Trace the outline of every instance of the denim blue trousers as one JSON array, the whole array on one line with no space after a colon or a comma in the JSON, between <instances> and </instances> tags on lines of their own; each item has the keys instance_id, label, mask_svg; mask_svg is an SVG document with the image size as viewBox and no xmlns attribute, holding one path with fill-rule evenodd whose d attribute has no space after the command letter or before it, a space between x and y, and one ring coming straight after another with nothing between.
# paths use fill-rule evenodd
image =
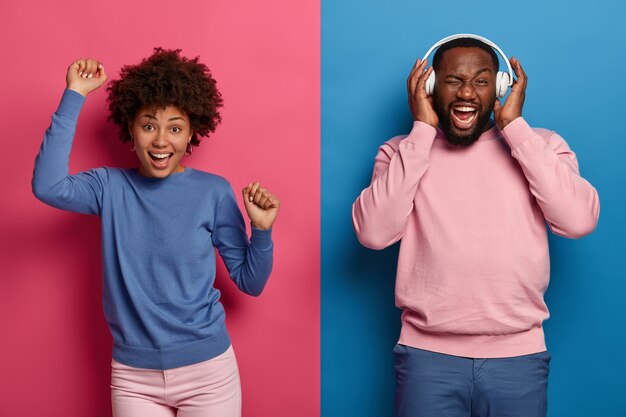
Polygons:
<instances>
[{"instance_id":1,"label":"denim blue trousers","mask_svg":"<svg viewBox=\"0 0 626 417\"><path fill-rule=\"evenodd\" d=\"M485 359L460 357L423 350L397 344L394 349L396 381L395 412L396 417L547 417L547 391L550 357L548 351L516 357Z\"/></svg>"}]
</instances>

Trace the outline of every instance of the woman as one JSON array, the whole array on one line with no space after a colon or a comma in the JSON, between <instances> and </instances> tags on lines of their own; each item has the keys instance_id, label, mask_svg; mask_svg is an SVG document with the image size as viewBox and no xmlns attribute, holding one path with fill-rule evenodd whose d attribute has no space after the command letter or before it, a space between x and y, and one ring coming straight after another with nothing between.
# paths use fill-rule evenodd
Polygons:
<instances>
[{"instance_id":1,"label":"woman","mask_svg":"<svg viewBox=\"0 0 626 417\"><path fill-rule=\"evenodd\" d=\"M256 182L242 189L245 208L252 226L252 237L248 240L244 222L229 183L221 177L183 166L180 161L200 143L198 137L212 133L221 120L218 110L223 102L208 68L197 60L180 56L180 51L156 48L154 54L137 65L123 67L119 80L113 81L107 90L111 120L120 127L120 138L138 157L137 169L100 168L68 176L68 160L78 116L86 95L104 84L107 76L102 64L93 59L79 59L67 71L67 89L47 131L35 165L33 192L42 201L54 207L77 212L97 214L101 217L104 278L103 302L105 314L114 340L112 368L112 402L114 415L118 417L143 416L239 416L241 412L241 392L236 361L224 321L224 311L219 301L219 291L214 288L216 247L231 277L242 291L252 295L260 294L270 274L273 255L271 229L281 202Z\"/></svg>"}]
</instances>

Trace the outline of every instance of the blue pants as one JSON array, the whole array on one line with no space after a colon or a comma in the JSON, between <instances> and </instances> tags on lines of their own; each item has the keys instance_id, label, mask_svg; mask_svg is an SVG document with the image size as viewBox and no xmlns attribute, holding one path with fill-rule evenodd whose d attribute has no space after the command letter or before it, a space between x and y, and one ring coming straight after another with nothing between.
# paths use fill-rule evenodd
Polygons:
<instances>
[{"instance_id":1,"label":"blue pants","mask_svg":"<svg viewBox=\"0 0 626 417\"><path fill-rule=\"evenodd\" d=\"M418 349L398 344L394 349L396 380L395 413L397 417L547 417L547 386L549 370L550 354L545 352L510 358L478 359L453 356Z\"/></svg>"}]
</instances>

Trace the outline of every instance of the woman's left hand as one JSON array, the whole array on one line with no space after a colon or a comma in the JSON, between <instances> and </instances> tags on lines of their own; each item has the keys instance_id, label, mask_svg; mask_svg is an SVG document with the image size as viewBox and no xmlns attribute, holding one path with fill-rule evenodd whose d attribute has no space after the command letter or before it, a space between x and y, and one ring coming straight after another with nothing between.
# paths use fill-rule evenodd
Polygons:
<instances>
[{"instance_id":1,"label":"woman's left hand","mask_svg":"<svg viewBox=\"0 0 626 417\"><path fill-rule=\"evenodd\" d=\"M280 205L280 201L266 189L257 182L250 184L242 190L244 205L253 227L257 229L266 230L271 229L277 215Z\"/></svg>"}]
</instances>

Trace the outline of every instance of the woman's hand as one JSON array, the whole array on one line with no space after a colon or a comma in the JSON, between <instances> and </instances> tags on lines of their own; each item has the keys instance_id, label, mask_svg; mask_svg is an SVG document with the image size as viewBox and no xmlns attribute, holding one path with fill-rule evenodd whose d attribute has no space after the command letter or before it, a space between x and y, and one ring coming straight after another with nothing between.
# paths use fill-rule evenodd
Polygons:
<instances>
[{"instance_id":1,"label":"woman's hand","mask_svg":"<svg viewBox=\"0 0 626 417\"><path fill-rule=\"evenodd\" d=\"M86 59L80 59L71 64L68 69L66 77L67 88L77 92L84 96L103 85L107 78L105 71L101 63L94 59L88 58Z\"/></svg>"},{"instance_id":2,"label":"woman's hand","mask_svg":"<svg viewBox=\"0 0 626 417\"><path fill-rule=\"evenodd\" d=\"M253 227L257 229L266 230L271 228L276 218L280 206L280 202L277 198L264 188L257 182L250 184L242 190L244 205Z\"/></svg>"}]
</instances>

